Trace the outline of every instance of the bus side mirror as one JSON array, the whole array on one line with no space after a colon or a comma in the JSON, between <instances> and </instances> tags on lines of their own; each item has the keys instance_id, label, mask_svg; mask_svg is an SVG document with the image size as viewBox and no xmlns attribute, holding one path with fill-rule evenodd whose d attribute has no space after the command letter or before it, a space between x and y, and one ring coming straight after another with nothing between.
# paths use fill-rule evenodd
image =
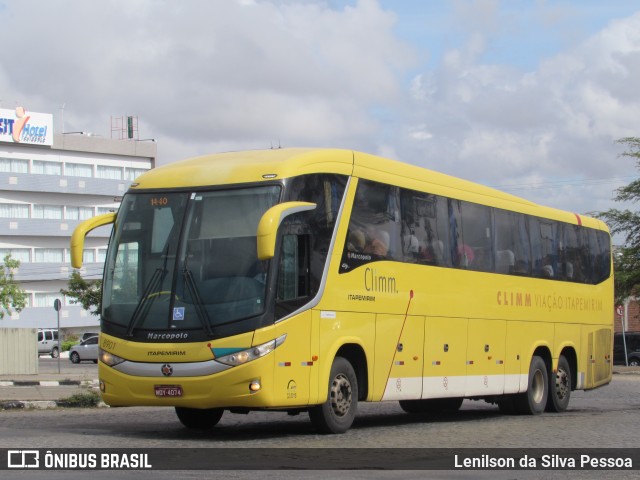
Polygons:
<instances>
[{"instance_id":1,"label":"bus side mirror","mask_svg":"<svg viewBox=\"0 0 640 480\"><path fill-rule=\"evenodd\" d=\"M271 258L275 255L275 247L278 227L284 218L290 215L304 211L312 210L316 208L316 203L294 201L296 202L287 202L275 205L266 211L261 218L257 230L257 255L259 260L267 260Z\"/></svg>"},{"instance_id":2,"label":"bus side mirror","mask_svg":"<svg viewBox=\"0 0 640 480\"><path fill-rule=\"evenodd\" d=\"M82 222L76 227L72 235L70 244L71 256L71 263L73 268L79 268L82 266L82 262L85 238L88 233L96 228L106 225L114 223L116 219L116 213L108 213L93 217Z\"/></svg>"}]
</instances>

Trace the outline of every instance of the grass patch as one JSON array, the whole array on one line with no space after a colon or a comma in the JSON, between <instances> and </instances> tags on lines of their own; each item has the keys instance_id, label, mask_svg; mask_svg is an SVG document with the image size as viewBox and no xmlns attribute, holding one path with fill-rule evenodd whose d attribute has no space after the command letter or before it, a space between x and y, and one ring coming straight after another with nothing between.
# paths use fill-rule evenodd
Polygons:
<instances>
[{"instance_id":1,"label":"grass patch","mask_svg":"<svg viewBox=\"0 0 640 480\"><path fill-rule=\"evenodd\" d=\"M93 390L88 390L90 391L75 394L67 398L57 401L58 405L67 407L86 408L96 407L101 400L100 396L98 392Z\"/></svg>"}]
</instances>

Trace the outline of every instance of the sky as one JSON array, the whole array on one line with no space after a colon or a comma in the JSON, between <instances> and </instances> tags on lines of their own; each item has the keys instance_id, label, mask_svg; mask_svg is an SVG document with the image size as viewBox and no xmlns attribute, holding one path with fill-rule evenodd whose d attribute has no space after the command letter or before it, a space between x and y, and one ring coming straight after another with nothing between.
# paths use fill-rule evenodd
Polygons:
<instances>
[{"instance_id":1,"label":"sky","mask_svg":"<svg viewBox=\"0 0 640 480\"><path fill-rule=\"evenodd\" d=\"M0 51L0 108L25 107L28 111L53 113L55 131L83 131L110 138L112 117L137 116L139 138L156 140L159 165L198 155L234 150L280 147L330 147L354 149L414 164L504 190L542 204L583 214L625 206L614 202L615 189L635 179L639 173L633 160L621 155L626 148L616 140L640 134L640 2L621 0L452 0L448 1L400 0L99 0L0 0L0 25L4 47Z\"/></svg>"}]
</instances>

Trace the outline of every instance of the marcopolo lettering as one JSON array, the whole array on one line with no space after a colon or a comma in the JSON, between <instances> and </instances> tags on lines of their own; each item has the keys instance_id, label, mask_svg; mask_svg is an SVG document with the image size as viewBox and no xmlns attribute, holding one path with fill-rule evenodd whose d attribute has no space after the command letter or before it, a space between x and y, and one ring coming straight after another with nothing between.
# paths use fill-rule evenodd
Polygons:
<instances>
[{"instance_id":1,"label":"marcopolo lettering","mask_svg":"<svg viewBox=\"0 0 640 480\"><path fill-rule=\"evenodd\" d=\"M174 333L147 333L147 340L172 340L187 339L189 336L189 334L184 332L178 332Z\"/></svg>"}]
</instances>

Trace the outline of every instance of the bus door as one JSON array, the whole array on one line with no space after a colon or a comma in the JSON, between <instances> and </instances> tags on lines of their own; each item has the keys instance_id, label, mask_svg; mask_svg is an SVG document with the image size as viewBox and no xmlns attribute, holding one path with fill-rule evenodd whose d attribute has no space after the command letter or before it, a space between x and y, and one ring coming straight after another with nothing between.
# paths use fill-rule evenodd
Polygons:
<instances>
[{"instance_id":1,"label":"bus door","mask_svg":"<svg viewBox=\"0 0 640 480\"><path fill-rule=\"evenodd\" d=\"M400 315L378 314L376 320L374 399L388 400L419 399L422 393L423 358L424 326L424 317Z\"/></svg>"},{"instance_id":2,"label":"bus door","mask_svg":"<svg viewBox=\"0 0 640 480\"><path fill-rule=\"evenodd\" d=\"M464 318L432 317L427 317L425 329L424 352L424 381L422 398L463 397L466 391L466 372L467 334L468 320Z\"/></svg>"},{"instance_id":3,"label":"bus door","mask_svg":"<svg viewBox=\"0 0 640 480\"><path fill-rule=\"evenodd\" d=\"M502 320L469 319L468 332L467 365L467 379L466 396L491 395L500 395L504 394L505 378L505 358L506 322Z\"/></svg>"}]
</instances>

